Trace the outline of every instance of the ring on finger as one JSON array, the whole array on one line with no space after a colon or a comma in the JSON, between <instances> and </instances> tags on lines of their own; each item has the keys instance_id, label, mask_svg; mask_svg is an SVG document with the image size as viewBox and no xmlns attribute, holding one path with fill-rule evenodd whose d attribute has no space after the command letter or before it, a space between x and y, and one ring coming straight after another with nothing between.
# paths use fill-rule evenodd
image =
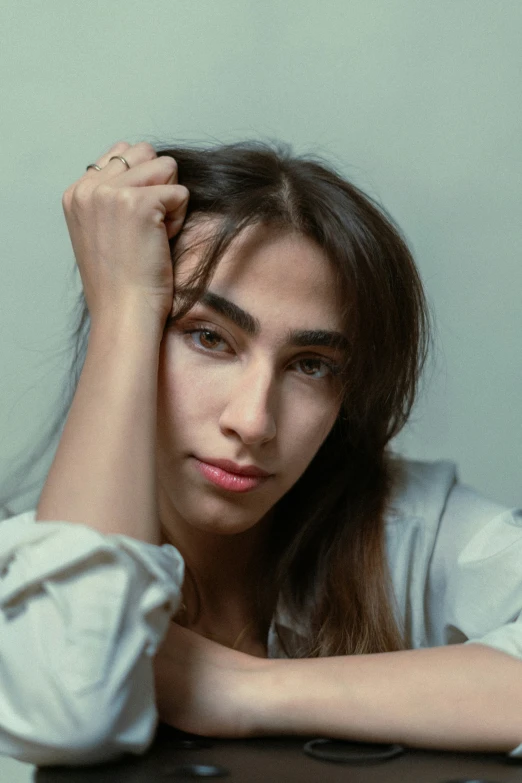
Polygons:
<instances>
[{"instance_id":1,"label":"ring on finger","mask_svg":"<svg viewBox=\"0 0 522 783\"><path fill-rule=\"evenodd\" d=\"M86 171L90 169L94 169L97 171L101 171L102 169L100 166L94 163L87 165L86 170Z\"/></svg>"},{"instance_id":2,"label":"ring on finger","mask_svg":"<svg viewBox=\"0 0 522 783\"><path fill-rule=\"evenodd\" d=\"M128 171L131 168L129 163L128 162L124 157L119 155L114 155L116 156L112 156L109 160L109 162L116 159L120 160L126 167Z\"/></svg>"}]
</instances>

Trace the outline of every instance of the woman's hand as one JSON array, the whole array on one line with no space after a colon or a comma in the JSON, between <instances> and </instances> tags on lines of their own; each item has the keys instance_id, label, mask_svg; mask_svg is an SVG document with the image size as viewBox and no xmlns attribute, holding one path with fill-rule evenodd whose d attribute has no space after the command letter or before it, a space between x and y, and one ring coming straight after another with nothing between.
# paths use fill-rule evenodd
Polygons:
<instances>
[{"instance_id":1,"label":"woman's hand","mask_svg":"<svg viewBox=\"0 0 522 783\"><path fill-rule=\"evenodd\" d=\"M146 143L132 145L120 141L96 161L101 170L90 169L76 182L68 188L63 197L63 207L92 322L99 318L114 320L131 311L136 318L144 311L160 319L162 328L172 306L173 296L173 271L168 241L179 232L185 217L189 194L185 187L177 184L177 165L170 156L158 157L153 147ZM120 159L113 156L123 156L129 165L129 170Z\"/></svg>"},{"instance_id":2,"label":"woman's hand","mask_svg":"<svg viewBox=\"0 0 522 783\"><path fill-rule=\"evenodd\" d=\"M255 706L258 683L266 661L221 645L175 623L171 622L166 636L155 658L154 664L157 706L161 720L183 731L210 737L237 738L252 736L253 727L252 710Z\"/></svg>"}]
</instances>

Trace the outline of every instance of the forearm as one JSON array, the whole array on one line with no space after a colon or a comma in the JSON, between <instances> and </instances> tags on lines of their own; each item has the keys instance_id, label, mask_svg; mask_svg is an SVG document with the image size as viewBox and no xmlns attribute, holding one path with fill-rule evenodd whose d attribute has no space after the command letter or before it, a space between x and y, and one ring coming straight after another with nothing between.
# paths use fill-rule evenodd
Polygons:
<instances>
[{"instance_id":1,"label":"forearm","mask_svg":"<svg viewBox=\"0 0 522 783\"><path fill-rule=\"evenodd\" d=\"M57 451L41 495L37 510L37 520L62 520L86 524L105 533L121 533L152 543L159 543L155 482L155 452L158 362L160 337L153 325L149 328L130 314L117 324L96 324L91 329L86 360Z\"/></svg>"},{"instance_id":2,"label":"forearm","mask_svg":"<svg viewBox=\"0 0 522 783\"><path fill-rule=\"evenodd\" d=\"M316 735L373 742L395 742L414 747L477 752L507 752L522 743L522 661L489 647L474 644L356 656L268 661L263 675L266 681L258 691L256 716L253 720L253 735L290 734Z\"/></svg>"}]
</instances>

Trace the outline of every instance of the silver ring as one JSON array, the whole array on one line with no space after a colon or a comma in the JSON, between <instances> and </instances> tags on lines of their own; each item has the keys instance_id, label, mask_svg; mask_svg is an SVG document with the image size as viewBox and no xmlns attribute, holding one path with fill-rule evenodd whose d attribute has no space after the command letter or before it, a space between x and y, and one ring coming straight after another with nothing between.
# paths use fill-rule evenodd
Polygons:
<instances>
[{"instance_id":1,"label":"silver ring","mask_svg":"<svg viewBox=\"0 0 522 783\"><path fill-rule=\"evenodd\" d=\"M86 168L86 171L90 169L94 169L97 171L101 171L102 169L101 167L94 163L93 164L89 164Z\"/></svg>"},{"instance_id":2,"label":"silver ring","mask_svg":"<svg viewBox=\"0 0 522 783\"><path fill-rule=\"evenodd\" d=\"M115 159L117 159L121 161L126 166L127 170L131 168L130 165L124 157L119 155L115 155L117 156L112 156L109 160L109 162Z\"/></svg>"}]
</instances>

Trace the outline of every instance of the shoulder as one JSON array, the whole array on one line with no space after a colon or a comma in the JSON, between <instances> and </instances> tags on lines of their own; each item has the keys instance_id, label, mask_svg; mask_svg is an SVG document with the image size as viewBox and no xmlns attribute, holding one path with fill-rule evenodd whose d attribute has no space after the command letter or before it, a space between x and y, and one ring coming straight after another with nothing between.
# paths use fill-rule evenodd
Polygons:
<instances>
[{"instance_id":1,"label":"shoulder","mask_svg":"<svg viewBox=\"0 0 522 783\"><path fill-rule=\"evenodd\" d=\"M522 510L509 508L488 498L478 491L460 483L455 463L450 461L426 462L407 460L395 458L391 463L392 477L392 490L385 517L390 561L416 558L418 564L430 565L433 570L442 567L448 568L472 554L474 558L490 555L495 551L505 548L515 541L522 540Z\"/></svg>"},{"instance_id":2,"label":"shoulder","mask_svg":"<svg viewBox=\"0 0 522 783\"><path fill-rule=\"evenodd\" d=\"M419 647L453 643L483 636L492 630L512 621L520 612L522 589L522 510L509 508L460 483L455 464L450 462L427 463L398 460L393 466L394 483L386 520L386 540L390 571L401 613L406 622L412 646Z\"/></svg>"},{"instance_id":3,"label":"shoulder","mask_svg":"<svg viewBox=\"0 0 522 783\"><path fill-rule=\"evenodd\" d=\"M386 513L386 522L392 526L399 527L415 520L426 528L432 528L438 539L451 536L453 550L460 543L464 543L492 520L500 518L515 528L522 529L522 510L512 509L487 497L480 492L460 482L456 463L446 460L432 462L418 461L393 458L391 462L392 489Z\"/></svg>"},{"instance_id":4,"label":"shoulder","mask_svg":"<svg viewBox=\"0 0 522 783\"><path fill-rule=\"evenodd\" d=\"M432 462L408 460L398 457L393 457L390 462L392 482L392 488L386 516L389 522L411 517L430 519L440 518L444 510L450 495L458 482L457 466L454 462L446 460Z\"/></svg>"}]
</instances>

